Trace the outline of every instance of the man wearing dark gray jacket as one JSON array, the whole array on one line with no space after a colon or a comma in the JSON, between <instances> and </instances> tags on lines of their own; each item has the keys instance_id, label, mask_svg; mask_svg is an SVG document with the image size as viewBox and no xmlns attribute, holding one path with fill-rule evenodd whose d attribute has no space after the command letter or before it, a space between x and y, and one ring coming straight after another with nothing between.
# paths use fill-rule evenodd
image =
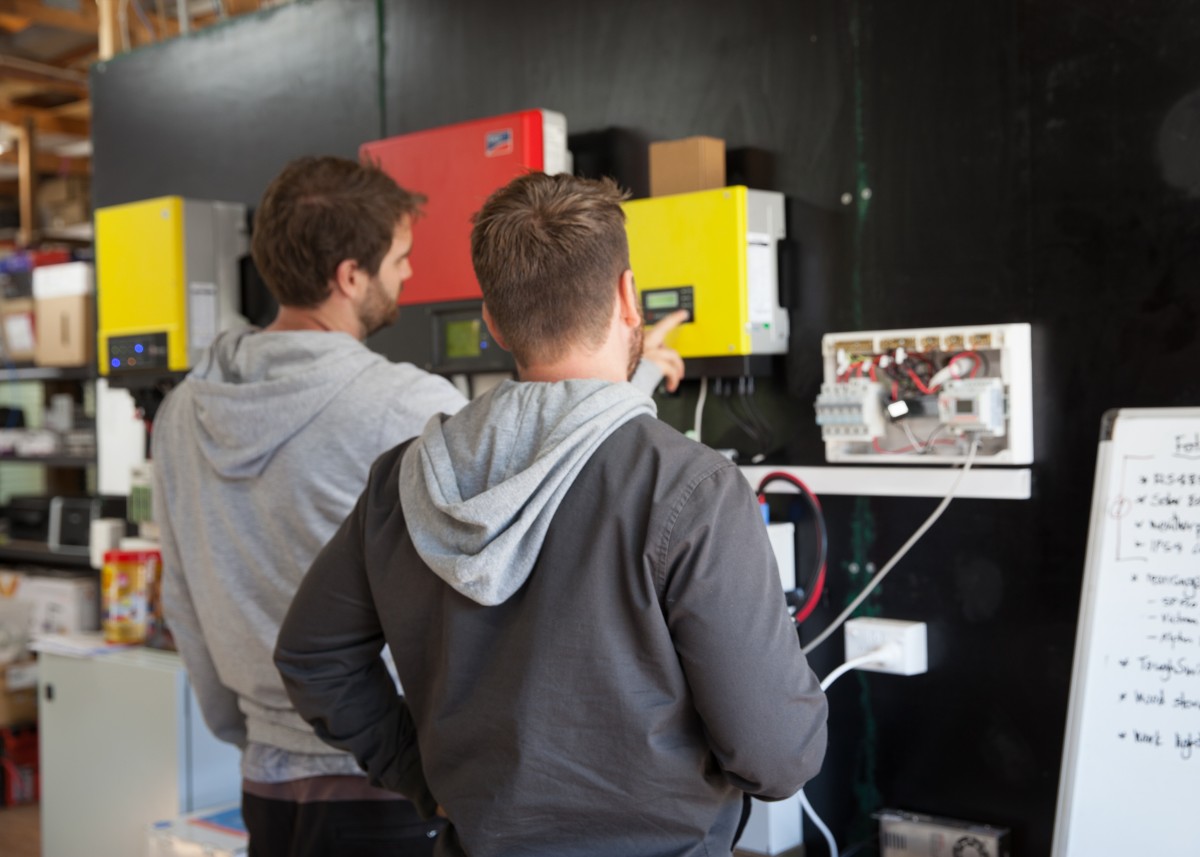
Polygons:
<instances>
[{"instance_id":1,"label":"man wearing dark gray jacket","mask_svg":"<svg viewBox=\"0 0 1200 857\"><path fill-rule=\"evenodd\" d=\"M450 821L435 853L479 857L507 855L715 855L731 853L746 793L776 800L791 795L818 771L824 753L826 704L788 617L767 535L749 486L734 465L656 420L654 401L627 382L640 352L642 321L628 260L620 193L612 183L530 173L492 195L477 216L471 244L490 331L516 358L521 381L504 383L451 417L434 416L417 439L381 456L354 510L311 567L284 621L274 655L292 703L323 740L353 753L373 782L408 795L425 815L439 809ZM406 693L397 697L379 655L389 645Z\"/></svg>"}]
</instances>

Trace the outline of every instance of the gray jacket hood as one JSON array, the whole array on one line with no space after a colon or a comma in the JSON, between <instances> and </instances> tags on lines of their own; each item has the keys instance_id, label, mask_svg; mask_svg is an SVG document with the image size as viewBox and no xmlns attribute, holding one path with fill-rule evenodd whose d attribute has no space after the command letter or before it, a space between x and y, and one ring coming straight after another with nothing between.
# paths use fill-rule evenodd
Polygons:
<instances>
[{"instance_id":1,"label":"gray jacket hood","mask_svg":"<svg viewBox=\"0 0 1200 857\"><path fill-rule=\"evenodd\" d=\"M461 594L485 606L503 603L524 584L536 561L550 523L564 495L595 450L618 428L639 415L657 415L653 399L630 384L588 380L572 380L558 383L524 383L507 381L451 417L435 416L404 456L400 471L399 494L409 534L420 557L443 580Z\"/></svg>"},{"instance_id":2,"label":"gray jacket hood","mask_svg":"<svg viewBox=\"0 0 1200 857\"><path fill-rule=\"evenodd\" d=\"M251 327L222 333L189 376L201 450L214 469L224 477L236 479L259 477L277 450L322 412L353 378L384 358L367 350L352 335L323 331L297 331L261 333ZM269 422L262 418L264 411L274 415Z\"/></svg>"}]
</instances>

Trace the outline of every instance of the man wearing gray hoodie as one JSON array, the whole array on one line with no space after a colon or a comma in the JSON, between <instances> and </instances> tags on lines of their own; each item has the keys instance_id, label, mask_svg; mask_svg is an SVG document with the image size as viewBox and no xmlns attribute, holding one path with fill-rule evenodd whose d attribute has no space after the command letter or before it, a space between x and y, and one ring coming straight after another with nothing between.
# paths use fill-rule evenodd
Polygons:
<instances>
[{"instance_id":1,"label":"man wearing gray hoodie","mask_svg":"<svg viewBox=\"0 0 1200 857\"><path fill-rule=\"evenodd\" d=\"M450 417L434 416L417 439L381 456L354 510L307 574L280 631L275 657L293 704L323 739L356 755L372 782L407 794L425 816L439 809L450 821L434 853L476 857L729 855L747 794L779 799L792 794L818 771L825 747L826 703L787 613L765 528L748 484L733 464L657 421L654 402L630 383L643 326L629 264L620 193L612 183L530 173L492 195L477 216L471 245L490 332L515 356L521 381L503 384ZM379 653L391 648L407 695L396 696Z\"/></svg>"},{"instance_id":2,"label":"man wearing gray hoodie","mask_svg":"<svg viewBox=\"0 0 1200 857\"><path fill-rule=\"evenodd\" d=\"M267 189L255 216L253 259L281 309L265 330L243 329L223 333L182 384L168 395L153 425L155 519L161 528L165 613L201 708L214 735L242 748L243 808L252 855L288 857L341 853L430 854L439 825L421 821L409 802L367 783L353 757L323 744L291 706L270 658L278 628L306 569L352 507L379 452L415 435L431 414L457 412L466 401L450 383L407 364L394 364L364 347L363 338L395 319L397 293L411 273L412 224L422 201L378 170L339 158L304 158L289 164Z\"/></svg>"}]
</instances>

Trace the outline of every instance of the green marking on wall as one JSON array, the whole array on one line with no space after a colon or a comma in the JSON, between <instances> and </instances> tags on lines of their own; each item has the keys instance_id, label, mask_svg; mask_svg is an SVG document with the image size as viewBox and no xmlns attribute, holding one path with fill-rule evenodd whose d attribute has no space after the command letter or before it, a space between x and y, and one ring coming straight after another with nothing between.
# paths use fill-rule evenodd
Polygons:
<instances>
[{"instance_id":1,"label":"green marking on wall","mask_svg":"<svg viewBox=\"0 0 1200 857\"><path fill-rule=\"evenodd\" d=\"M882 795L876 784L877 774L877 725L866 675L860 671L856 671L859 693L859 702L863 712L863 728L858 755L855 761L853 787L856 810L851 823L849 840L843 844L848 845L872 838L877 830L872 814L882 806Z\"/></svg>"},{"instance_id":2,"label":"green marking on wall","mask_svg":"<svg viewBox=\"0 0 1200 857\"><path fill-rule=\"evenodd\" d=\"M862 71L862 29L859 0L854 0L851 13L850 28L853 62L854 108L854 127L856 160L855 167L855 191L856 217L854 237L851 298L854 326L863 327L863 309L864 305L863 284L864 235L870 204L870 187L866 151L866 139L864 109L865 97L865 83Z\"/></svg>"},{"instance_id":3,"label":"green marking on wall","mask_svg":"<svg viewBox=\"0 0 1200 857\"><path fill-rule=\"evenodd\" d=\"M866 675L858 670L855 674L859 689L858 699L862 715L863 729L854 762L852 789L856 807L850 826L851 842L858 842L870 837L875 824L871 816L882 804L882 796L877 786L877 723ZM858 573L848 576L858 584L845 598L845 604L849 604L876 573L873 566L867 568L876 536L875 522L869 499L859 496L855 501L851 522L851 542L850 559L842 565L848 570L855 566ZM854 616L877 616L882 612L877 596L883 586L876 589L855 611Z\"/></svg>"},{"instance_id":4,"label":"green marking on wall","mask_svg":"<svg viewBox=\"0 0 1200 857\"><path fill-rule=\"evenodd\" d=\"M387 137L387 124L386 113L387 109L386 90L386 57L387 53L386 34L386 16L384 0L376 0L377 20L377 46L378 52L377 75L377 86L380 130L379 135L380 139Z\"/></svg>"}]
</instances>

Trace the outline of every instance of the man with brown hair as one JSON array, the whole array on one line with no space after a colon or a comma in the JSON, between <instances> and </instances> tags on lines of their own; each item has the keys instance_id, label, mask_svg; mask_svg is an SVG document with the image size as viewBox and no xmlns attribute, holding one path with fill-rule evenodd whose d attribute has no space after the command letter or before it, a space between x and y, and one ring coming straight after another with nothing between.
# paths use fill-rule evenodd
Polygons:
<instances>
[{"instance_id":1,"label":"man with brown hair","mask_svg":"<svg viewBox=\"0 0 1200 857\"><path fill-rule=\"evenodd\" d=\"M302 158L288 165L266 190L256 214L252 248L255 263L281 308L273 323L261 331L249 328L223 333L190 375L166 399L154 424L155 517L162 531L165 613L206 720L216 736L242 748L243 806L252 855L289 857L343 853L375 839L361 854L430 854L439 825L422 822L409 802L368 784L354 758L319 741L289 702L270 658L280 623L306 569L352 507L378 454L417 433L432 414L457 412L466 402L452 385L409 364L392 364L363 346L363 338L395 319L397 294L411 273L408 257L421 198L400 188L381 171L339 158Z\"/></svg>"},{"instance_id":2,"label":"man with brown hair","mask_svg":"<svg viewBox=\"0 0 1200 857\"><path fill-rule=\"evenodd\" d=\"M521 381L504 383L454 415L431 420L419 437L380 457L355 509L311 567L281 628L275 656L292 702L322 738L355 754L373 782L406 793L425 816L439 809L450 821L436 848L439 855L552 855L729 855L747 794L779 799L793 793L818 771L825 744L825 699L803 656L786 608L765 528L748 484L733 464L656 420L654 402L627 381L637 357L643 324L628 259L620 192L612 183L530 173L492 195L477 216L471 246L490 331L516 358ZM391 692L379 651L388 644L407 693L402 700Z\"/></svg>"}]
</instances>

